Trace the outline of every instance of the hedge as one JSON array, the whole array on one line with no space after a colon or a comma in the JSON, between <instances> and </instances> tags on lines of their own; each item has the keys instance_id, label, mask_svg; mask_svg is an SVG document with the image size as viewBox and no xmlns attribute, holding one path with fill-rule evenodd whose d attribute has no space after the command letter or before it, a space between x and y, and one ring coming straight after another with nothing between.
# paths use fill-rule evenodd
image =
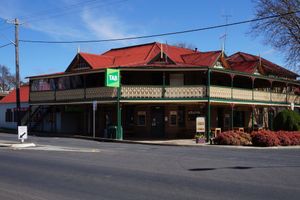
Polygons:
<instances>
[{"instance_id":1,"label":"hedge","mask_svg":"<svg viewBox=\"0 0 300 200\"><path fill-rule=\"evenodd\" d=\"M260 130L262 131L257 131L253 132L250 134L242 132L234 131L228 131L220 133L217 137L213 139L214 144L223 145L250 145L264 147L277 146L281 146L300 145L300 131L280 131L276 132L267 130Z\"/></svg>"}]
</instances>

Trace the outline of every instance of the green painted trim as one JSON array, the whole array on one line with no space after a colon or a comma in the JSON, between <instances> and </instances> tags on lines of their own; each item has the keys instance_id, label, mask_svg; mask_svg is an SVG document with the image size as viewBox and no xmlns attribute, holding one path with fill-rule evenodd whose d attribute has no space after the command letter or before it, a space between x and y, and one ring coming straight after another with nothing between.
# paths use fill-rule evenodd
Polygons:
<instances>
[{"instance_id":1,"label":"green painted trim","mask_svg":"<svg viewBox=\"0 0 300 200\"><path fill-rule=\"evenodd\" d=\"M243 100L235 99L231 99L217 98L211 97L212 102L213 101L222 102L228 103L233 102L240 102L252 104L254 103L265 104L271 104L286 105L290 105L289 103L283 102L278 102L262 101L254 101L256 100L252 101Z\"/></svg>"}]
</instances>

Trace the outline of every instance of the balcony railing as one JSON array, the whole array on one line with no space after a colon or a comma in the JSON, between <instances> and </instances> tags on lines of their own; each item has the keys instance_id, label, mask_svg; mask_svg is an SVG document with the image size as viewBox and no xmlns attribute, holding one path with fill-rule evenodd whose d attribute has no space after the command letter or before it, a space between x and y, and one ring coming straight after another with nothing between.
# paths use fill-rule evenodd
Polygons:
<instances>
[{"instance_id":1,"label":"balcony railing","mask_svg":"<svg viewBox=\"0 0 300 200\"><path fill-rule=\"evenodd\" d=\"M168 98L196 98L205 97L206 95L206 87L204 86L200 86L200 85L198 86L192 86L174 87L166 87L165 90L165 97Z\"/></svg>"},{"instance_id":2,"label":"balcony railing","mask_svg":"<svg viewBox=\"0 0 300 200\"><path fill-rule=\"evenodd\" d=\"M87 99L100 98L113 98L117 97L117 90L116 88L104 87L99 87L95 88L86 88L86 97Z\"/></svg>"},{"instance_id":3,"label":"balcony railing","mask_svg":"<svg viewBox=\"0 0 300 200\"><path fill-rule=\"evenodd\" d=\"M41 91L37 92L31 92L30 95L30 101L35 102L33 101L37 102L50 101L54 101L55 99L55 92L53 91Z\"/></svg>"},{"instance_id":4,"label":"balcony railing","mask_svg":"<svg viewBox=\"0 0 300 200\"><path fill-rule=\"evenodd\" d=\"M271 102L280 102L291 103L300 104L300 96L293 94L278 93L266 91L260 91L254 90L253 93L251 89L247 89L233 88L221 86L211 86L210 89L210 97L217 98L227 99L231 99L231 95L232 95L232 99L241 100L249 100Z\"/></svg>"},{"instance_id":5,"label":"balcony railing","mask_svg":"<svg viewBox=\"0 0 300 200\"><path fill-rule=\"evenodd\" d=\"M163 89L161 86L130 86L126 85L121 87L121 96L125 98L161 98Z\"/></svg>"},{"instance_id":6,"label":"balcony railing","mask_svg":"<svg viewBox=\"0 0 300 200\"><path fill-rule=\"evenodd\" d=\"M121 90L121 98L128 99L157 99L166 98L171 99L178 98L182 99L203 98L207 98L207 87L203 85L174 86L168 86L164 87L159 85L146 85L142 86L122 85ZM291 103L300 104L300 96L293 94L278 93L267 91L261 91L239 88L234 88L212 85L210 88L210 97L214 98L231 100L256 101L268 102L285 103ZM95 99L116 99L117 95L117 88L103 87L96 87L94 88L78 89L54 91L48 91L30 92L30 101L34 102L77 101Z\"/></svg>"}]
</instances>

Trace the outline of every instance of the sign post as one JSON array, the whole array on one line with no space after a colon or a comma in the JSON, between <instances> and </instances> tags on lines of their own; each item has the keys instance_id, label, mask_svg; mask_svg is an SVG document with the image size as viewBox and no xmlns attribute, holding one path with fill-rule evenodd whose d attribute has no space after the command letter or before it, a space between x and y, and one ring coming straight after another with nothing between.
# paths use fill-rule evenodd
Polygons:
<instances>
[{"instance_id":1,"label":"sign post","mask_svg":"<svg viewBox=\"0 0 300 200\"><path fill-rule=\"evenodd\" d=\"M117 130L116 139L122 140L123 138L122 128L121 121L121 108L120 103L121 89L121 85L120 80L121 78L119 69L111 69L107 68L105 74L105 86L108 87L112 87L117 88Z\"/></svg>"},{"instance_id":2,"label":"sign post","mask_svg":"<svg viewBox=\"0 0 300 200\"><path fill-rule=\"evenodd\" d=\"M97 101L93 101L93 138L95 138L95 113L97 109Z\"/></svg>"},{"instance_id":3,"label":"sign post","mask_svg":"<svg viewBox=\"0 0 300 200\"><path fill-rule=\"evenodd\" d=\"M24 140L28 138L27 126L18 126L18 139L21 140L21 143L24 143Z\"/></svg>"}]
</instances>

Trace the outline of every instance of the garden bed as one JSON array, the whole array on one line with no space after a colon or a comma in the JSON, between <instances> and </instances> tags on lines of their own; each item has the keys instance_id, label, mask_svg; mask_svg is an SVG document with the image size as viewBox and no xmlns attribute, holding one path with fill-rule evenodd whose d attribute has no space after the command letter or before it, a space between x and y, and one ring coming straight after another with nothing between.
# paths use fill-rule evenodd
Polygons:
<instances>
[{"instance_id":1,"label":"garden bed","mask_svg":"<svg viewBox=\"0 0 300 200\"><path fill-rule=\"evenodd\" d=\"M276 131L263 130L259 131L255 131L251 133L252 134L236 131L229 131L220 133L217 137L213 139L213 143L219 145L248 145L264 147L277 146L283 146L300 145L300 131Z\"/></svg>"}]
</instances>

